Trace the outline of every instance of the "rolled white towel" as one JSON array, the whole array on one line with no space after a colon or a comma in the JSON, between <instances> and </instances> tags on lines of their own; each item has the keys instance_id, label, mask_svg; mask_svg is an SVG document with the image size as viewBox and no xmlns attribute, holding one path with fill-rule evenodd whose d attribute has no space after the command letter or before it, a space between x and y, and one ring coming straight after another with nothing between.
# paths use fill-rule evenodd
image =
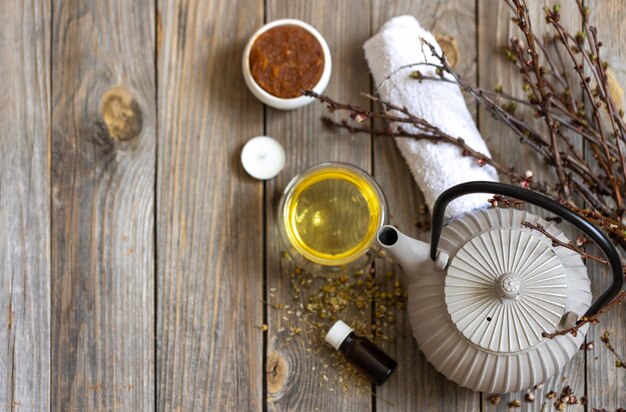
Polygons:
<instances>
[{"instance_id":1,"label":"rolled white towel","mask_svg":"<svg viewBox=\"0 0 626 412\"><path fill-rule=\"evenodd\" d=\"M390 19L378 33L364 43L365 56L376 85L383 84L378 91L382 99L400 106L406 106L410 112L424 119L453 137L462 137L471 148L487 156L491 156L467 108L459 87L455 84L431 80L418 81L409 77L417 69L425 76L437 76L434 66L416 66L399 69L404 66L424 62L439 64L427 46L422 47L421 38L432 44L441 53L440 47L431 33L421 27L413 16L401 16ZM479 180L498 181L497 171L489 165L479 166L475 157L463 156L460 148L449 143L434 144L425 140L419 141L409 138L396 138L396 142L431 210L437 197L445 190L460 183ZM475 194L456 199L447 208L447 217L456 217L475 209L488 206L486 194ZM413 126L401 125L406 131L416 131Z\"/></svg>"}]
</instances>

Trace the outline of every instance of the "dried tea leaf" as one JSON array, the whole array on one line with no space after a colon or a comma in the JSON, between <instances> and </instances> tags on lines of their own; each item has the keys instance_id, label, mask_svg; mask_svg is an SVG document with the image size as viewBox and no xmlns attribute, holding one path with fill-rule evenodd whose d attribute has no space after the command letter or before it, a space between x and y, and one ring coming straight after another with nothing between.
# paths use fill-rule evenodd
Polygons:
<instances>
[{"instance_id":1,"label":"dried tea leaf","mask_svg":"<svg viewBox=\"0 0 626 412\"><path fill-rule=\"evenodd\" d=\"M496 394L495 394L488 397L488 401L493 405L497 405L499 404L501 399L500 395Z\"/></svg>"}]
</instances>

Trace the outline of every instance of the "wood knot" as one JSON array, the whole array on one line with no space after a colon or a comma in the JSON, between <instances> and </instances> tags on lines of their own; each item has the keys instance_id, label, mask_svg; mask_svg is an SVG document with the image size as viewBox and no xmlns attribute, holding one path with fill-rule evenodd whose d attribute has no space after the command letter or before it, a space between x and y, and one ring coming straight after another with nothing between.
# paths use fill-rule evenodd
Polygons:
<instances>
[{"instance_id":1,"label":"wood knot","mask_svg":"<svg viewBox=\"0 0 626 412\"><path fill-rule=\"evenodd\" d=\"M288 365L284 357L276 352L271 352L268 356L266 365L267 387L268 393L273 395L279 393L284 388L289 370Z\"/></svg>"},{"instance_id":2,"label":"wood knot","mask_svg":"<svg viewBox=\"0 0 626 412\"><path fill-rule=\"evenodd\" d=\"M617 79L615 72L609 67L606 71L606 75L607 83L609 94L618 112L623 112L623 101L624 91L621 86ZM624 117L622 113L620 117Z\"/></svg>"},{"instance_id":3,"label":"wood knot","mask_svg":"<svg viewBox=\"0 0 626 412\"><path fill-rule=\"evenodd\" d=\"M435 33L434 36L436 40L439 44L442 50L445 54L448 62L453 69L457 64L460 58L460 55L456 39L452 36Z\"/></svg>"},{"instance_id":4,"label":"wood knot","mask_svg":"<svg viewBox=\"0 0 626 412\"><path fill-rule=\"evenodd\" d=\"M141 132L142 126L142 114L139 105L133 95L128 91L118 86L107 91L103 96L101 100L101 107L102 117L110 138L126 141L135 138Z\"/></svg>"}]
</instances>

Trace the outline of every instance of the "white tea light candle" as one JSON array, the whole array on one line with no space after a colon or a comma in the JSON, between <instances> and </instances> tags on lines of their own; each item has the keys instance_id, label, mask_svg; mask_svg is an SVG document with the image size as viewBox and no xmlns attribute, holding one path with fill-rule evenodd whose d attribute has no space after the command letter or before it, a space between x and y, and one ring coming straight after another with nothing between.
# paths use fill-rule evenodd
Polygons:
<instances>
[{"instance_id":1,"label":"white tea light candle","mask_svg":"<svg viewBox=\"0 0 626 412\"><path fill-rule=\"evenodd\" d=\"M265 136L259 136L251 139L244 145L241 154L241 160L243 167L249 175L257 179L262 180L271 179L278 175L285 165L285 152L283 148L275 139Z\"/></svg>"}]
</instances>

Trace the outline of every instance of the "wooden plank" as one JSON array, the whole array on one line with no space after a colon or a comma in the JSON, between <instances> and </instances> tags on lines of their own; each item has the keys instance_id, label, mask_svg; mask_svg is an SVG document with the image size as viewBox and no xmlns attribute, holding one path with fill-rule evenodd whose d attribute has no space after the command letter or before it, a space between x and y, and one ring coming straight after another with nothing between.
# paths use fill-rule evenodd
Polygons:
<instances>
[{"instance_id":1,"label":"wooden plank","mask_svg":"<svg viewBox=\"0 0 626 412\"><path fill-rule=\"evenodd\" d=\"M284 171L274 180L266 182L266 196L267 288L275 291L274 299L279 302L291 302L292 295L289 277L294 268L285 260L280 258L282 248L279 242L275 218L276 204L282 191L290 179L310 166L325 161L342 161L357 165L367 171L371 171L371 155L370 140L368 136L349 136L324 128L319 119L327 111L323 105L314 104L288 113L267 109L266 133L281 142L286 149L287 163ZM309 353L312 343L301 338L289 339L289 326L308 328L296 319L285 321L281 312L269 308L268 313L267 378L268 382L268 410L318 411L333 410L356 410L365 411L371 409L371 396L368 391L358 390L352 387L345 393L340 385L329 384L323 381L319 365L320 359L326 359L333 349L323 344L320 353ZM353 0L339 2L327 0L315 2L297 2L286 0L267 0L267 22L286 17L302 19L317 28L329 43L332 56L332 75L330 83L325 93L342 101L349 101L356 104L370 104L358 93L369 90L369 77L361 46L370 34L370 2ZM324 371L330 382L334 381L337 371L330 362L324 362L329 366ZM286 327L286 332L278 332L282 327Z\"/></svg>"},{"instance_id":2,"label":"wooden plank","mask_svg":"<svg viewBox=\"0 0 626 412\"><path fill-rule=\"evenodd\" d=\"M502 55L501 50L503 46L508 45L512 37L523 37L518 27L511 20L512 12L504 2L478 1L478 66L480 86L485 89L492 90L498 85L502 85L503 90L518 97L526 98L521 86L520 76L516 69ZM502 163L514 166L519 170L533 170L537 180L554 181L553 172L547 168L535 153L526 146L520 146L518 140L504 124L498 122L484 110L479 109L479 123L481 132L486 139L494 157ZM540 410L545 402L550 409L554 401L545 397L550 390L560 393L563 387L570 386L578 397L585 395L585 352L578 352L560 374L545 382L541 389L531 390L536 399L532 403L524 400L527 391L502 395L498 406L494 405L487 399L491 394L482 394L482 411L509 411L508 404L514 400L521 401L521 411L531 411ZM546 31L543 7L553 3L548 1L528 2L534 32L540 35ZM561 23L575 32L580 25L580 19L574 2L561 4ZM564 225L560 228L571 238L574 232ZM540 209L530 207L533 213L545 214ZM524 116L532 121L532 113ZM573 406L574 410L581 410L582 406ZM576 145L580 146L581 142L574 139Z\"/></svg>"},{"instance_id":3,"label":"wooden plank","mask_svg":"<svg viewBox=\"0 0 626 412\"><path fill-rule=\"evenodd\" d=\"M616 368L615 364L616 358L604 345L600 339L604 331L608 331L611 343L623 360L626 352L626 329L625 325L626 311L626 304L623 303L601 317L599 325L591 325L586 340L594 343L594 349L587 352L587 392L589 408L613 410L626 406L626 395L624 383L626 378L624 369ZM592 281L592 292L594 297L599 296L610 284L611 274L606 266L594 262L588 264L590 277Z\"/></svg>"},{"instance_id":4,"label":"wooden plank","mask_svg":"<svg viewBox=\"0 0 626 412\"><path fill-rule=\"evenodd\" d=\"M49 201L50 87L50 72L49 55L51 10L49 1L7 1L0 9L0 53L3 57L3 63L0 67L0 93L6 101L0 110L0 230L3 234L0 238L0 354L0 410L48 410L50 406L50 314L50 214Z\"/></svg>"},{"instance_id":5,"label":"wooden plank","mask_svg":"<svg viewBox=\"0 0 626 412\"><path fill-rule=\"evenodd\" d=\"M517 97L526 98L525 94L522 88L521 76L512 64L505 59L502 52L502 47L509 46L511 37L519 38L523 36L516 24L511 21L512 11L504 1L498 2L478 1L477 5L478 31L478 79L481 87L492 91L500 84L504 91ZM478 121L480 130L488 145L493 157L507 165L509 164L521 170L526 169L532 170L538 178L543 178L547 174L552 179L547 168L543 167L543 163L528 146L522 145L514 138L507 125L496 120L485 110L479 109ZM542 28L546 26L543 20L543 11L544 1L528 4L532 21L533 28L536 33L543 33ZM562 13L566 18L569 7L562 7ZM532 119L531 115L526 117Z\"/></svg>"},{"instance_id":6,"label":"wooden plank","mask_svg":"<svg viewBox=\"0 0 626 412\"><path fill-rule=\"evenodd\" d=\"M263 266L263 184L246 175L239 163L239 153L245 140L263 133L262 105L247 91L241 73L241 57L244 45L256 26L261 25L263 16L262 2L228 1L192 1L160 0L158 4L159 30L158 74L159 106L157 201L158 299L157 356L157 406L159 410L222 410L245 411L262 409L263 334L258 327L262 324Z\"/></svg>"},{"instance_id":7,"label":"wooden plank","mask_svg":"<svg viewBox=\"0 0 626 412\"><path fill-rule=\"evenodd\" d=\"M611 342L623 359L626 354L626 303L622 304L601 317L600 324L591 326L588 334L587 339L594 342L594 350L587 353L587 388L590 408L613 410L626 407L626 392L625 388L626 370L615 368L615 358L601 342L600 338L606 329L609 333ZM624 50L626 35L626 27L623 22L626 17L626 10L623 3L618 0L605 0L594 2L586 2L591 10L590 23L598 28L598 35L603 44L601 51L601 57L608 62L622 88L626 87L626 56ZM606 266L590 263L589 267L593 296L598 297L610 284L610 274ZM585 154L592 155L591 148ZM626 103L623 99L622 104Z\"/></svg>"},{"instance_id":8,"label":"wooden plank","mask_svg":"<svg viewBox=\"0 0 626 412\"><path fill-rule=\"evenodd\" d=\"M431 365L420 351L413 337L407 314L405 310L397 310L398 338L396 344L388 344L383 347L398 361L400 366L388 383L377 390L378 396L376 411L455 411L478 410L480 399L479 395L450 382ZM406 14L415 16L424 28L436 34L451 36L457 41L460 57L456 69L471 82L476 82L475 1L459 0L435 3L421 0L398 0L391 2L375 0L373 10L373 34L389 19L395 16ZM392 139L375 138L374 145L375 176L385 192L390 208L390 223L409 235L429 242L429 232L416 226L416 222L426 223L431 220L423 198L412 177L405 162ZM379 275L400 271L402 280L406 283L406 279L399 266L378 260L376 268ZM476 104L470 100L469 107L475 115Z\"/></svg>"},{"instance_id":9,"label":"wooden plank","mask_svg":"<svg viewBox=\"0 0 626 412\"><path fill-rule=\"evenodd\" d=\"M53 109L52 154L52 322L52 407L56 410L148 410L154 408L154 230L155 110L155 55L154 6L152 0L135 1L85 2L70 0L55 3L53 9L52 48L52 105Z\"/></svg>"}]
</instances>

